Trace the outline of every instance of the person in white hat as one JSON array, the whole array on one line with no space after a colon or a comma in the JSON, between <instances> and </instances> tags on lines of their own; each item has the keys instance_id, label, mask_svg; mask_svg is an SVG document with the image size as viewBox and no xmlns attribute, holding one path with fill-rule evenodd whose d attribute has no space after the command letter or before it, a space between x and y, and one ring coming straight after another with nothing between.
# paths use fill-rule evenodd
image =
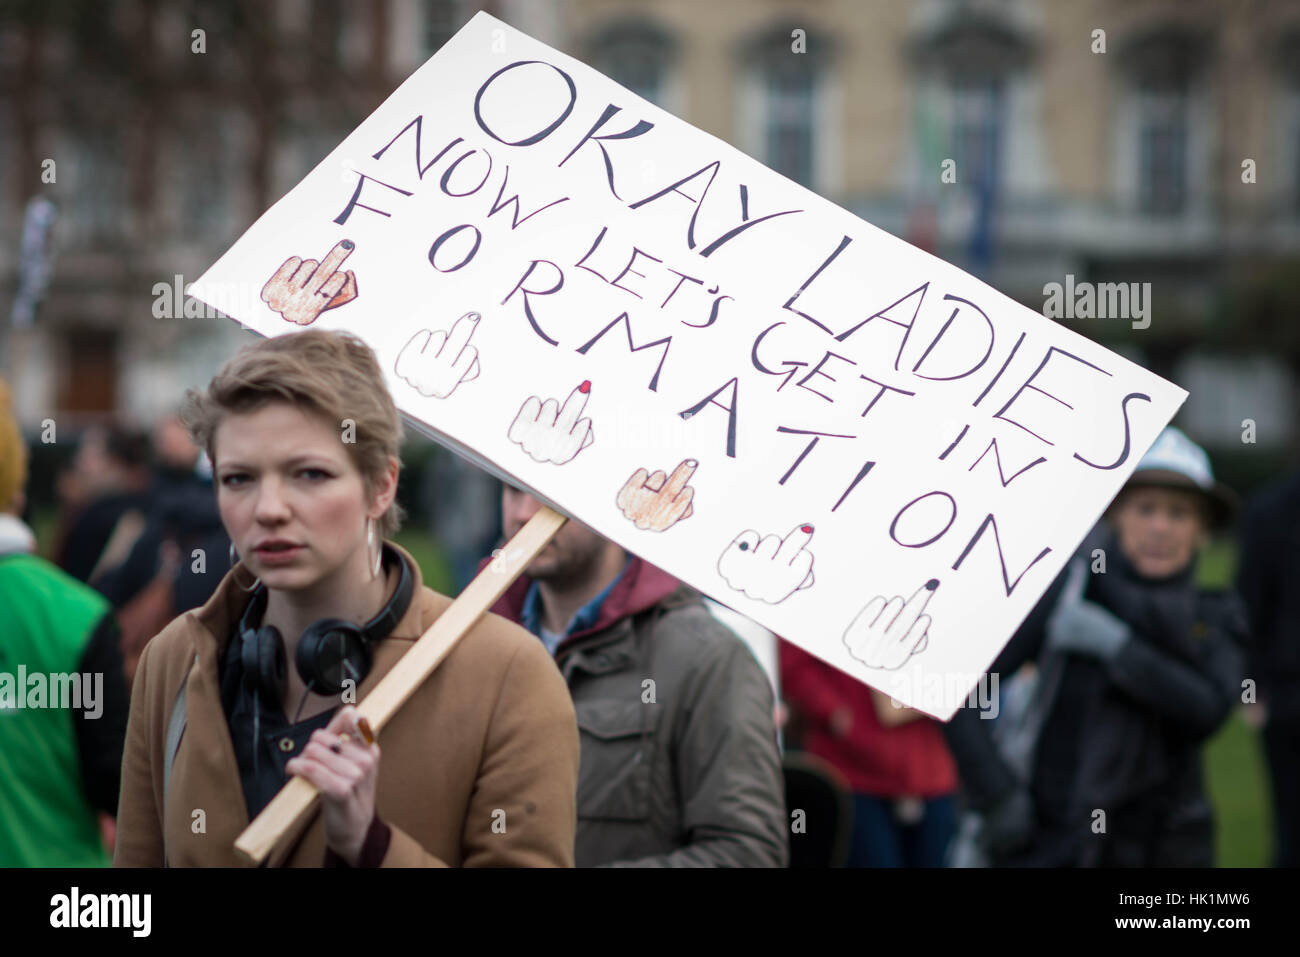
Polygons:
<instances>
[{"instance_id":1,"label":"person in white hat","mask_svg":"<svg viewBox=\"0 0 1300 957\"><path fill-rule=\"evenodd\" d=\"M1018 866L1212 866L1214 821L1202 780L1201 748L1240 700L1246 630L1244 611L1236 593L1202 591L1194 581L1196 558L1212 530L1227 523L1236 505L1233 493L1215 481L1205 452L1178 429L1167 428L1142 460L1095 530L1018 630L990 671L1008 678L1030 660L1037 664L1036 690L1016 724L999 728L997 740L975 711L958 711L947 731L972 807L983 816L979 843L991 863Z\"/></svg>"},{"instance_id":2,"label":"person in white hat","mask_svg":"<svg viewBox=\"0 0 1300 957\"><path fill-rule=\"evenodd\" d=\"M1188 570L1200 548L1207 542L1209 532L1226 526L1238 508L1235 494L1214 479L1207 454L1176 427L1166 428L1143 458L1107 514L1119 537L1121 550L1133 562L1138 572L1149 579L1162 579Z\"/></svg>"}]
</instances>

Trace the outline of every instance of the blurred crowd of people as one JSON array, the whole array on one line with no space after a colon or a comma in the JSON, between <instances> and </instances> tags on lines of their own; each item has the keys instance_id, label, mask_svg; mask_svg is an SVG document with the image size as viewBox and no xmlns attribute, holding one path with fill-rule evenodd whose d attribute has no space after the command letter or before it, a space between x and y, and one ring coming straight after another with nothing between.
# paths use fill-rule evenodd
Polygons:
<instances>
[{"instance_id":1,"label":"blurred crowd of people","mask_svg":"<svg viewBox=\"0 0 1300 957\"><path fill-rule=\"evenodd\" d=\"M203 604L225 573L228 542L217 512L209 467L174 414L160 419L150 431L119 424L86 427L76 439L74 454L60 465L55 484L56 524L43 543L20 517L29 511L25 486L29 453L9 407L8 389L0 381L0 636L0 669L12 677L22 665L26 673L102 675L103 685L93 719L82 709L71 712L25 710L16 700L0 701L0 708L14 709L0 724L0 761L7 784L0 786L0 865L90 866L108 863L117 811L122 751L131 680L141 649L179 612ZM16 697L26 690L15 681Z\"/></svg>"},{"instance_id":2,"label":"blurred crowd of people","mask_svg":"<svg viewBox=\"0 0 1300 957\"><path fill-rule=\"evenodd\" d=\"M144 644L178 613L204 604L228 569L229 542L218 515L209 462L191 441L176 415L167 415L148 432L121 425L87 427L80 437L76 454L57 477L59 523L53 535L52 560L69 575L93 588L108 600L117 614L128 678Z\"/></svg>"},{"instance_id":3,"label":"blurred crowd of people","mask_svg":"<svg viewBox=\"0 0 1300 957\"><path fill-rule=\"evenodd\" d=\"M786 791L753 830L764 835L793 810L807 809L813 818L787 836L793 866L1168 866L1213 864L1215 824L1203 766L1205 744L1239 708L1261 735L1271 786L1277 866L1297 865L1300 783L1300 476L1288 477L1258 494L1239 515L1234 495L1214 479L1206 452L1172 427L1154 445L1094 531L1054 581L989 671L1001 678L997 708L962 707L947 725L906 707L793 645L780 644L777 717L784 739ZM103 714L95 722L18 709L1 699L0 764L0 865L100 865L110 860L130 684L143 647L174 617L209 600L230 570L231 544L218 511L210 463L176 416L165 417L147 432L119 425L84 429L57 480L57 521L49 541L40 542L24 521L27 450L0 382L0 670L103 672ZM613 577L593 600L557 606L562 587L525 585L497 610L542 638L552 654L650 608L672 609L678 583L595 539L584 545L603 557ZM465 481L477 507L448 532L463 543L453 565L460 585L471 575L486 538L520 526L509 488L499 513L491 486ZM1237 590L1207 590L1197 584L1197 559L1212 535L1240 530ZM682 856L680 863L781 862L787 858L770 842L752 854ZM727 781L745 780L750 791L773 788L768 776L748 780L743 761L713 784L718 807L728 804ZM450 468L437 477L443 503L455 498L459 472ZM670 657L694 652L652 629L649 637ZM716 745L701 739L695 774L708 776ZM593 847L637 845L616 829L605 831ZM735 715L719 711L711 716L722 734ZM580 681L571 688L583 722ZM671 817L662 837L671 846Z\"/></svg>"},{"instance_id":4,"label":"blurred crowd of people","mask_svg":"<svg viewBox=\"0 0 1300 957\"><path fill-rule=\"evenodd\" d=\"M1204 589L1197 584L1197 560L1213 534L1228 534L1237 523L1237 496L1214 478L1207 453L1172 426L1163 432L1099 522L1005 647L988 673L1001 678L999 708L976 707L974 695L945 725L905 708L791 645L783 646L781 675L785 697L801 728L794 740L826 764L825 776L852 798L842 845L820 851L853 866L1212 866L1215 862L1215 822L1202 761L1206 743L1239 707L1248 724L1261 728L1272 791L1275 866L1296 866L1300 747L1294 689L1300 668L1300 592L1294 568L1300 527L1300 478L1291 477L1257 495L1240 522L1238 589Z\"/></svg>"}]
</instances>

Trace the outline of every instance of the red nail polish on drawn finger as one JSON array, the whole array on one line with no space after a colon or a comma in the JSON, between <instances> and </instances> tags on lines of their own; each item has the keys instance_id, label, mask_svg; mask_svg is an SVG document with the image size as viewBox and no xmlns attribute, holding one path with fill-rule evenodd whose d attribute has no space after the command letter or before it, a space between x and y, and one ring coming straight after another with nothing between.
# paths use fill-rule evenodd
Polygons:
<instances>
[{"instance_id":1,"label":"red nail polish on drawn finger","mask_svg":"<svg viewBox=\"0 0 1300 957\"><path fill-rule=\"evenodd\" d=\"M579 387L579 392L584 395L589 393L591 386L590 380L584 380Z\"/></svg>"}]
</instances>

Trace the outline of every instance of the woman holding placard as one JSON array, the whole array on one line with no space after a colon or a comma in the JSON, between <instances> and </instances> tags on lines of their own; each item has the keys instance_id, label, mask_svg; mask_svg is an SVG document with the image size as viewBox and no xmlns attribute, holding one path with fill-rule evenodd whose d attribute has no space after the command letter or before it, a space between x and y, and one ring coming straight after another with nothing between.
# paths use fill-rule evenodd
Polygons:
<instances>
[{"instance_id":1,"label":"woman holding placard","mask_svg":"<svg viewBox=\"0 0 1300 957\"><path fill-rule=\"evenodd\" d=\"M206 605L181 615L146 646L136 675L123 769L115 863L124 866L236 866L235 840L292 775L300 775L320 790L322 810L278 845L269 860L275 866L572 866L579 741L568 689L542 646L525 631L491 614L479 621L384 727L382 750L355 707L450 605L450 599L423 585L419 568L406 552L386 539L400 522L397 492L402 424L372 350L350 334L311 330L257 342L230 359L202 394L190 390L186 424L212 460L219 510L232 544L232 567Z\"/></svg>"}]
</instances>

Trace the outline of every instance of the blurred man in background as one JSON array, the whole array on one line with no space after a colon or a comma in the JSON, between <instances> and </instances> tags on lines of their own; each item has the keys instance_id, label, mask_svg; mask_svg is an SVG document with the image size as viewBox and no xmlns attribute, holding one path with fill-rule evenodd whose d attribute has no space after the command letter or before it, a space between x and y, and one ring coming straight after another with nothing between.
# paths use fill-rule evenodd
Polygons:
<instances>
[{"instance_id":1,"label":"blurred man in background","mask_svg":"<svg viewBox=\"0 0 1300 957\"><path fill-rule=\"evenodd\" d=\"M91 582L117 609L122 632L122 648L129 679L144 645L178 614L206 603L229 566L229 540L219 518L210 469L174 414L160 419L153 432L154 472L148 496L149 506L141 531L117 564Z\"/></svg>"},{"instance_id":2,"label":"blurred man in background","mask_svg":"<svg viewBox=\"0 0 1300 957\"><path fill-rule=\"evenodd\" d=\"M149 443L146 435L121 425L107 427L90 427L83 433L76 455L61 480L60 487L65 522L55 554L56 563L70 575L82 582L90 582L121 562L144 527L148 507L149 461Z\"/></svg>"},{"instance_id":3,"label":"blurred man in background","mask_svg":"<svg viewBox=\"0 0 1300 957\"><path fill-rule=\"evenodd\" d=\"M747 866L784 867L789 857L782 771L773 714L774 696L767 677L744 643L711 615L697 592L574 520L567 522L491 610L536 633L554 656L573 697L581 739L576 866L683 867ZM507 538L513 537L542 507L531 495L507 485L502 492L503 527Z\"/></svg>"}]
</instances>

